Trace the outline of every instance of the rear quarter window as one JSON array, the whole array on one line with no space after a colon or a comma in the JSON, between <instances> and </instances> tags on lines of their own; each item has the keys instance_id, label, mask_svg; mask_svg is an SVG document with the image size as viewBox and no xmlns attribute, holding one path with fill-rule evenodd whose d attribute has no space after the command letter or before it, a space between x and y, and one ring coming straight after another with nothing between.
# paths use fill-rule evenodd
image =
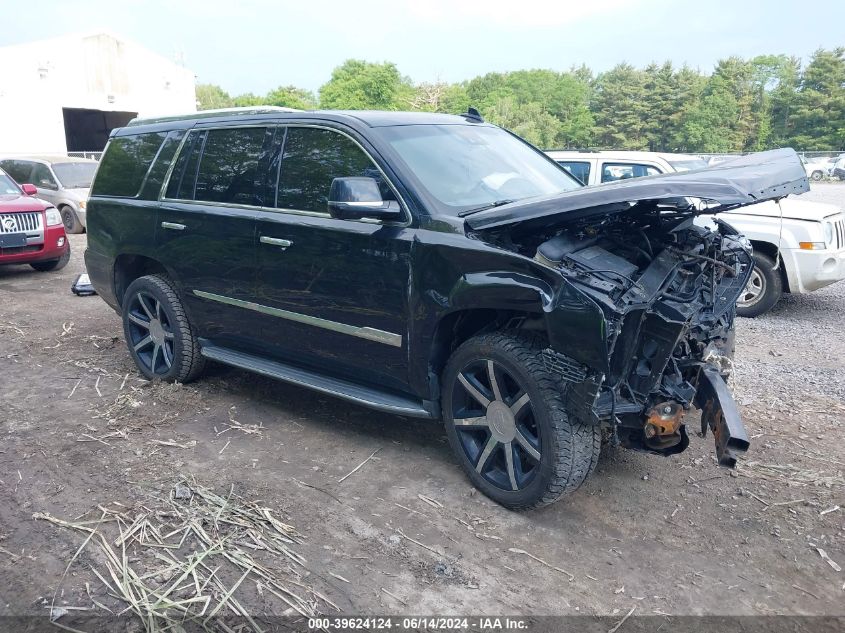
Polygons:
<instances>
[{"instance_id":1,"label":"rear quarter window","mask_svg":"<svg viewBox=\"0 0 845 633\"><path fill-rule=\"evenodd\" d=\"M136 197L139 193L142 183L166 136L166 132L157 132L111 138L98 170L91 193L92 196Z\"/></svg>"}]
</instances>

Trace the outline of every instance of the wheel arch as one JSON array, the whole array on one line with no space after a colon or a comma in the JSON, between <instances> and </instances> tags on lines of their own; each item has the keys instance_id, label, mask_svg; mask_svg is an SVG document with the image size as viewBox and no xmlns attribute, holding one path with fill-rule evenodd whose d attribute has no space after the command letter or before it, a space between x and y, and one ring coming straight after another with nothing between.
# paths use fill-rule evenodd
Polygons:
<instances>
[{"instance_id":1,"label":"wheel arch","mask_svg":"<svg viewBox=\"0 0 845 633\"><path fill-rule=\"evenodd\" d=\"M116 257L113 269L113 282L116 301L121 308L126 290L133 281L143 276L153 274L163 274L172 277L167 269L162 263L155 259L147 256L135 254L121 254Z\"/></svg>"},{"instance_id":2,"label":"wheel arch","mask_svg":"<svg viewBox=\"0 0 845 633\"><path fill-rule=\"evenodd\" d=\"M438 400L440 395L440 382L442 374L450 357L457 348L472 337L485 333L503 329L545 331L545 324L541 311L477 307L455 310L444 315L438 320L433 333L428 359L429 382L433 400Z\"/></svg>"},{"instance_id":3,"label":"wheel arch","mask_svg":"<svg viewBox=\"0 0 845 633\"><path fill-rule=\"evenodd\" d=\"M790 289L788 276L782 258L778 258L778 249L776 245L766 241L756 240L751 239L751 242L754 252L759 252L764 254L773 260L778 263L777 271L782 283L783 291L789 293Z\"/></svg>"}]
</instances>

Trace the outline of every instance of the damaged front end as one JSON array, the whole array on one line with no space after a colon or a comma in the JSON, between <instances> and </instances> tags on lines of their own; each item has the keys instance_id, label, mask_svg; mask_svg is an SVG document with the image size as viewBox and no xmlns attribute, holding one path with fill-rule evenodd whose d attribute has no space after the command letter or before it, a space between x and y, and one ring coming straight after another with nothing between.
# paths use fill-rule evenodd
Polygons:
<instances>
[{"instance_id":1,"label":"damaged front end","mask_svg":"<svg viewBox=\"0 0 845 633\"><path fill-rule=\"evenodd\" d=\"M733 347L735 302L747 282L753 266L750 250L743 238L721 223L715 231L695 225L688 214L650 203L633 208L625 214L565 229L539 245L534 259L561 272L570 288L561 295L575 291L599 309L603 333L604 366L588 368L566 391L568 410L580 419L610 426L625 447L666 455L682 452L689 443L683 417L694 406L710 413L705 416L720 440L717 449L720 464L733 466L737 452L747 449L748 441L726 389L715 388L712 375L723 385L730 375ZM565 339L573 334L566 300L547 311L551 348L544 353L549 362L576 364L581 344L573 345Z\"/></svg>"},{"instance_id":2,"label":"damaged front end","mask_svg":"<svg viewBox=\"0 0 845 633\"><path fill-rule=\"evenodd\" d=\"M731 467L750 444L738 411L726 384L731 374L734 337L735 303L751 275L753 264L749 242L723 221L697 222L695 217L807 190L808 184L799 160L792 150L778 150L740 159L722 167L589 188L515 208L490 211L467 220L472 229L483 231L487 240L531 258L560 274L560 286L543 307L550 347L542 353L547 369L561 378L569 415L607 427L624 447L665 455L683 452L689 441L683 417L693 408L701 409L701 433L713 432L719 464Z\"/></svg>"}]
</instances>

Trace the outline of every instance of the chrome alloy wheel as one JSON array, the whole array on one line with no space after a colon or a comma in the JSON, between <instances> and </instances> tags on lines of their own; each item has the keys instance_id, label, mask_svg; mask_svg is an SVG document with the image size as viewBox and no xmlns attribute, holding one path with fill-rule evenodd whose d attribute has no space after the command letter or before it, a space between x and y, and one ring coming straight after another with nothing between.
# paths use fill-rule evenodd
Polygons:
<instances>
[{"instance_id":1,"label":"chrome alloy wheel","mask_svg":"<svg viewBox=\"0 0 845 633\"><path fill-rule=\"evenodd\" d=\"M737 301L737 305L741 307L749 307L757 303L764 295L766 291L766 279L756 265L752 271L748 282L742 293Z\"/></svg>"},{"instance_id":2,"label":"chrome alloy wheel","mask_svg":"<svg viewBox=\"0 0 845 633\"><path fill-rule=\"evenodd\" d=\"M453 386L452 411L453 424L466 457L478 473L497 488L513 491L521 490L530 484L540 466L542 450L541 440L529 394L501 364L487 358L469 363L459 372Z\"/></svg>"},{"instance_id":3,"label":"chrome alloy wheel","mask_svg":"<svg viewBox=\"0 0 845 633\"><path fill-rule=\"evenodd\" d=\"M174 336L170 322L160 302L150 294L142 291L134 294L130 299L128 312L130 345L137 359L153 374L162 375L167 374L173 365L174 349Z\"/></svg>"}]
</instances>

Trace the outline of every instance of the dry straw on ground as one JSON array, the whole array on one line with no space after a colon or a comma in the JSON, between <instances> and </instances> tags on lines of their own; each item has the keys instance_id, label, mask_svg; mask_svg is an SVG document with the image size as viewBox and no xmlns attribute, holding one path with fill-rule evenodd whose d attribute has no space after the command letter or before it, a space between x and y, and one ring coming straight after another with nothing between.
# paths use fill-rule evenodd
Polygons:
<instances>
[{"instance_id":1,"label":"dry straw on ground","mask_svg":"<svg viewBox=\"0 0 845 633\"><path fill-rule=\"evenodd\" d=\"M45 513L35 513L33 517L88 535L67 565L65 576L84 550L92 572L103 584L111 600L90 598L94 605L116 615L135 614L149 632L181 631L185 624L218 630L232 631L223 618L235 616L242 624L236 630L260 632L264 629L241 601L250 586L268 614L298 614L307 617L338 608L332 601L302 581L307 574L306 560L293 548L303 540L294 527L278 519L271 509L238 496L233 489L224 497L192 481L182 481L155 509L142 505L131 511L122 506L117 511L99 505L100 518L70 521L61 520ZM106 603L126 605L123 609L110 608Z\"/></svg>"}]
</instances>

